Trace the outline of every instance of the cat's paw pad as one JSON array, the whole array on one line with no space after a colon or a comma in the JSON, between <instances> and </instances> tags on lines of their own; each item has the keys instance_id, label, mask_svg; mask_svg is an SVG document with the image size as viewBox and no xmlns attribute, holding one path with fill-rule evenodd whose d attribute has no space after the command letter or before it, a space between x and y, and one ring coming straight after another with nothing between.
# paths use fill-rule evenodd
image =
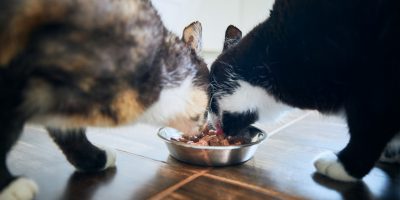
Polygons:
<instances>
[{"instance_id":1,"label":"cat's paw pad","mask_svg":"<svg viewBox=\"0 0 400 200\"><path fill-rule=\"evenodd\" d=\"M317 157L314 162L314 165L316 169L319 173L331 178L335 180L350 182L354 182L358 180L352 176L347 173L342 164L338 159L338 157L332 152L324 152L317 156Z\"/></svg>"},{"instance_id":2,"label":"cat's paw pad","mask_svg":"<svg viewBox=\"0 0 400 200\"><path fill-rule=\"evenodd\" d=\"M17 178L1 191L0 196L0 200L30 200L34 198L38 191L38 187L35 182L29 179L25 178Z\"/></svg>"},{"instance_id":3,"label":"cat's paw pad","mask_svg":"<svg viewBox=\"0 0 400 200\"><path fill-rule=\"evenodd\" d=\"M98 148L102 149L101 150L105 151L106 155L106 164L105 164L103 169L101 170L104 170L110 168L115 167L116 159L116 154L115 150L112 149L104 146L99 146Z\"/></svg>"}]
</instances>

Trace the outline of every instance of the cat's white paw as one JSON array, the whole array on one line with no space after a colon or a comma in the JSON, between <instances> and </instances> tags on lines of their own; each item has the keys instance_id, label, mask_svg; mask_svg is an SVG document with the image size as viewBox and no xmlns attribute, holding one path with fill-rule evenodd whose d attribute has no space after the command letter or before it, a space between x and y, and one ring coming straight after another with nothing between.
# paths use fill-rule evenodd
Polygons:
<instances>
[{"instance_id":1,"label":"cat's white paw","mask_svg":"<svg viewBox=\"0 0 400 200\"><path fill-rule=\"evenodd\" d=\"M35 182L29 179L25 178L20 178L16 179L12 182L5 188L1 191L0 196L0 200L30 200L34 198L38 191L38 187Z\"/></svg>"},{"instance_id":2,"label":"cat's white paw","mask_svg":"<svg viewBox=\"0 0 400 200\"><path fill-rule=\"evenodd\" d=\"M317 156L315 160L314 161L314 165L316 169L319 173L336 180L350 182L354 182L358 180L359 179L355 178L347 173L342 164L338 159L338 157L332 152L324 152Z\"/></svg>"},{"instance_id":3,"label":"cat's white paw","mask_svg":"<svg viewBox=\"0 0 400 200\"><path fill-rule=\"evenodd\" d=\"M105 165L103 169L103 170L113 167L115 167L116 159L116 154L115 150L112 149L104 146L100 146L98 147L106 152L106 154L107 160Z\"/></svg>"}]
</instances>

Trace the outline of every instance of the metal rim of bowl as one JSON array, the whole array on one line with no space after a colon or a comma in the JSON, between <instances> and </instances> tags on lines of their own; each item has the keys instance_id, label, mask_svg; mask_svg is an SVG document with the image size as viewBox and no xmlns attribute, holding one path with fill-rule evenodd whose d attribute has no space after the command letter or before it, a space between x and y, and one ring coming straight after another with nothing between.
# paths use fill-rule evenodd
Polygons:
<instances>
[{"instance_id":1,"label":"metal rim of bowl","mask_svg":"<svg viewBox=\"0 0 400 200\"><path fill-rule=\"evenodd\" d=\"M168 127L162 127L164 128L160 128L157 133L158 137L165 141L165 142L174 144L180 146L196 149L211 150L222 150L239 149L245 147L252 146L258 144L262 142L267 138L267 134L264 131L260 130L261 137L257 140L257 141L245 144L239 145L219 146L207 146L193 145L181 142L171 140L164 137L160 134L161 131Z\"/></svg>"}]
</instances>

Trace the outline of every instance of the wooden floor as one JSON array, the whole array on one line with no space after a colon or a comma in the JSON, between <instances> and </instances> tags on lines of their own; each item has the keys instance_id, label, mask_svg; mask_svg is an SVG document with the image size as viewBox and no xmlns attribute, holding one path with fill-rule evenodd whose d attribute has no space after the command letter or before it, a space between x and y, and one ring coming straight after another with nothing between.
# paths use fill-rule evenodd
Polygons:
<instances>
[{"instance_id":1,"label":"wooden floor","mask_svg":"<svg viewBox=\"0 0 400 200\"><path fill-rule=\"evenodd\" d=\"M92 142L111 147L117 150L117 167L100 173L86 174L75 172L73 167L67 162L62 154L45 133L43 129L37 127L27 126L21 139L10 154L8 162L10 168L14 174L22 174L32 178L38 183L40 190L36 200L84 200L88 199L105 200L150 199L327 199L400 199L400 172L398 166L379 164L361 183L351 184L345 184L329 180L315 173L312 163L313 158L318 154L326 150L338 151L345 145L348 139L346 126L340 119L334 118L326 119L313 112L306 112L294 111L285 120L268 127L264 127L271 135L259 148L254 158L242 165L236 166L216 168L208 168L192 166L181 163L170 157L164 144L156 135L156 128L140 125L115 129L89 129L89 136Z\"/></svg>"}]
</instances>

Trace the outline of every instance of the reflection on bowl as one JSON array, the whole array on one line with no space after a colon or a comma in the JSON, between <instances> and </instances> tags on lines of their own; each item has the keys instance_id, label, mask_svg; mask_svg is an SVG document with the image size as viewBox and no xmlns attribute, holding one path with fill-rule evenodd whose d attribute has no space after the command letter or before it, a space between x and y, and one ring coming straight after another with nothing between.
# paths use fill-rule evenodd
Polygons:
<instances>
[{"instance_id":1,"label":"reflection on bowl","mask_svg":"<svg viewBox=\"0 0 400 200\"><path fill-rule=\"evenodd\" d=\"M252 126L245 130L252 138L251 143L239 145L223 146L201 146L189 144L172 140L171 141L171 137L176 139L181 137L182 133L172 128L167 127L159 129L158 136L164 140L171 155L173 157L176 159L190 164L206 166L225 166L237 164L245 162L252 158L258 147L260 143L264 141L267 137L267 134L261 130Z\"/></svg>"}]
</instances>

